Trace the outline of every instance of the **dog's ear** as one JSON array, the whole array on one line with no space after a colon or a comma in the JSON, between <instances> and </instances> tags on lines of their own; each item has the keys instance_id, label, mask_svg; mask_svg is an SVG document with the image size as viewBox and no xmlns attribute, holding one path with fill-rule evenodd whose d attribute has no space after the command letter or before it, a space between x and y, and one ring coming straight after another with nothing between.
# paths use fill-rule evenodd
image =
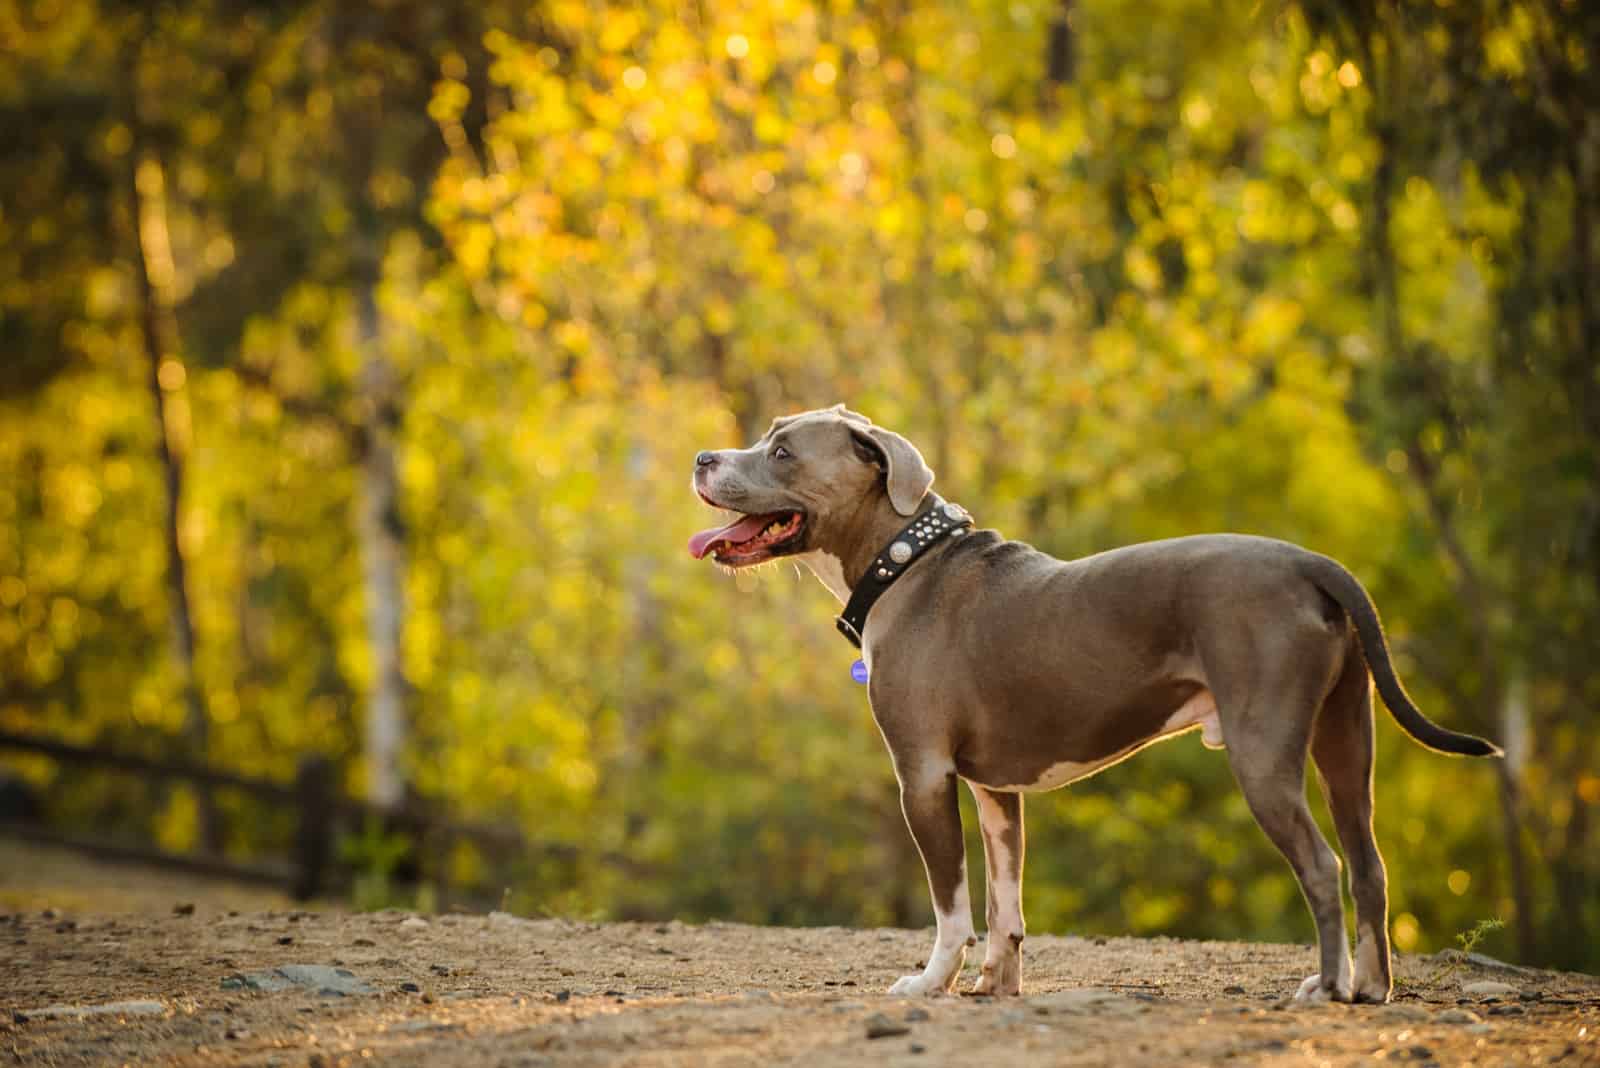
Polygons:
<instances>
[{"instance_id":1,"label":"dog's ear","mask_svg":"<svg viewBox=\"0 0 1600 1068\"><path fill-rule=\"evenodd\" d=\"M871 425L859 426L850 421L848 427L860 450L884 468L887 491L891 504L900 515L913 515L934 480L934 473L914 445L899 434Z\"/></svg>"}]
</instances>

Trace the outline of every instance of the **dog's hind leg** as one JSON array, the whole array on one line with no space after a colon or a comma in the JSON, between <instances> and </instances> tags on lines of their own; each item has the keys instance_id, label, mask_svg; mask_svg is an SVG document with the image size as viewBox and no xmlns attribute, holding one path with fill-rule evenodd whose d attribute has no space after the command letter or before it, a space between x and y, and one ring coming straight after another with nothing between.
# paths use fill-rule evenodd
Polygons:
<instances>
[{"instance_id":1,"label":"dog's hind leg","mask_svg":"<svg viewBox=\"0 0 1600 1068\"><path fill-rule=\"evenodd\" d=\"M1020 992L1021 946L1025 931L1021 905L1021 885L1024 857L1023 801L1020 793L994 791L969 782L975 800L986 856L986 894L987 944L981 976L972 988L974 994L1015 995Z\"/></svg>"},{"instance_id":2,"label":"dog's hind leg","mask_svg":"<svg viewBox=\"0 0 1600 1068\"><path fill-rule=\"evenodd\" d=\"M1360 650L1352 648L1348 653L1343 673L1318 716L1311 747L1322 787L1349 869L1352 896L1356 905L1357 943L1353 996L1356 1001L1382 1003L1388 1000L1392 986L1390 954L1387 931L1386 869L1372 830L1374 739L1372 688L1366 665Z\"/></svg>"},{"instance_id":3,"label":"dog's hind leg","mask_svg":"<svg viewBox=\"0 0 1600 1068\"><path fill-rule=\"evenodd\" d=\"M889 994L918 996L950 992L965 961L966 951L975 941L955 774L952 766L904 765L896 754L896 771L900 778L902 807L910 830L924 860L937 921L936 939L922 974L904 976L892 985Z\"/></svg>"},{"instance_id":4,"label":"dog's hind leg","mask_svg":"<svg viewBox=\"0 0 1600 1068\"><path fill-rule=\"evenodd\" d=\"M1264 641L1254 666L1236 665L1229 678L1249 680L1250 688L1225 685L1213 676L1231 766L1255 820L1292 866L1318 931L1320 972L1305 981L1296 994L1296 999L1349 1001L1352 981L1340 880L1341 863L1315 823L1306 801L1305 771L1311 732L1315 716L1329 689L1339 646L1321 634L1312 640Z\"/></svg>"}]
</instances>

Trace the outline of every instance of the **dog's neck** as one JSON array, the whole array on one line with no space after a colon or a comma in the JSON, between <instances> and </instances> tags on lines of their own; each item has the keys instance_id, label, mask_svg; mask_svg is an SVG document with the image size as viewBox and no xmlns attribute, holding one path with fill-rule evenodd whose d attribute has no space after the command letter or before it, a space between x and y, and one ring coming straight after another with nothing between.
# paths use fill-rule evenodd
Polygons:
<instances>
[{"instance_id":1,"label":"dog's neck","mask_svg":"<svg viewBox=\"0 0 1600 1068\"><path fill-rule=\"evenodd\" d=\"M842 605L848 602L852 592L886 544L908 524L910 517L901 515L891 506L886 496L881 495L862 502L852 519L835 525L844 531L839 537L828 539L826 545L798 556ZM919 502L917 511L924 507L924 502Z\"/></svg>"}]
</instances>

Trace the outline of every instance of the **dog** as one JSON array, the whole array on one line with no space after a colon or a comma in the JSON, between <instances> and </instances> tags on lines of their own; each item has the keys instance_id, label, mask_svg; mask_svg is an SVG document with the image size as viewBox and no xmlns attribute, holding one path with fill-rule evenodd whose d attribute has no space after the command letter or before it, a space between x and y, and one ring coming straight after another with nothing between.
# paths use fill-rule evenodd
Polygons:
<instances>
[{"instance_id":1,"label":"dog","mask_svg":"<svg viewBox=\"0 0 1600 1068\"><path fill-rule=\"evenodd\" d=\"M1293 868L1317 928L1321 970L1299 985L1297 1000L1386 1002L1392 988L1385 867L1373 834L1373 683L1400 726L1422 745L1447 754L1498 756L1494 744L1434 725L1410 701L1394 671L1376 608L1360 583L1335 560L1277 539L1214 533L1134 545L1066 562L988 529L973 530L966 512L929 491L935 474L909 440L840 405L777 419L749 449L702 451L694 458L693 489L706 504L738 514L732 523L691 537L689 552L736 569L786 557L801 561L845 606L838 628L863 650L873 715L894 763L905 820L924 861L937 922L935 942L922 971L896 980L891 995L936 995L951 992L975 939L956 784L964 779L975 798L987 863L987 948L974 994L1016 995L1021 988L1023 795L1080 780L1158 741L1198 728L1205 746L1223 749L1255 820ZM1308 751L1315 761L1350 872L1358 938L1352 970L1341 891L1341 863L1312 819L1303 788Z\"/></svg>"}]
</instances>

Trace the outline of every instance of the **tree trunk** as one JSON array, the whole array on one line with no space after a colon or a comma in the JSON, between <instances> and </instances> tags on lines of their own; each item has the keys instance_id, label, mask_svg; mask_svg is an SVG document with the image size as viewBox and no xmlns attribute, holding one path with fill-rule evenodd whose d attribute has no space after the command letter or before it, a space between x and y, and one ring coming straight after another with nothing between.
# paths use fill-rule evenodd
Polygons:
<instances>
[{"instance_id":1,"label":"tree trunk","mask_svg":"<svg viewBox=\"0 0 1600 1068\"><path fill-rule=\"evenodd\" d=\"M169 607L184 710L184 731L192 758L205 762L209 751L209 718L195 672L195 642L186 564L180 533L183 474L181 458L172 440L165 392L180 388L186 376L171 341L173 333L166 297L172 272L164 205L164 177L158 158L144 154L136 143L128 170L128 202L133 240L133 263L139 296L147 382L155 419L156 455L164 476L163 534L166 548ZM217 853L222 849L221 825L210 788L201 785L197 786L201 843L208 852Z\"/></svg>"},{"instance_id":2,"label":"tree trunk","mask_svg":"<svg viewBox=\"0 0 1600 1068\"><path fill-rule=\"evenodd\" d=\"M1514 713L1525 721L1526 709L1499 669L1497 647L1490 619L1493 595L1454 528L1451 511L1435 481L1434 463L1415 438L1407 443L1408 468L1422 491L1445 554L1453 566L1456 590L1473 632L1484 680L1480 695L1486 713L1500 712L1503 728L1522 729L1508 720ZM1381 98L1377 137L1379 151L1373 179L1373 221L1368 234L1373 285L1384 354L1393 365L1401 366L1414 358L1407 346L1399 307L1398 266L1392 239L1392 202L1399 174L1396 159L1397 129L1391 120L1383 116ZM1514 925L1520 958L1531 961L1536 953L1533 912L1520 814L1520 777L1514 764L1524 748L1524 738L1507 735L1505 740L1519 750L1497 765L1503 840L1516 916ZM1392 78L1373 79L1373 93L1394 91Z\"/></svg>"},{"instance_id":3,"label":"tree trunk","mask_svg":"<svg viewBox=\"0 0 1600 1068\"><path fill-rule=\"evenodd\" d=\"M1072 83L1076 74L1076 54L1073 21L1073 0L1058 0L1057 9L1050 19L1046 57L1046 72L1042 95L1042 104L1046 111L1052 109L1055 90L1059 87Z\"/></svg>"},{"instance_id":4,"label":"tree trunk","mask_svg":"<svg viewBox=\"0 0 1600 1068\"><path fill-rule=\"evenodd\" d=\"M394 373L383 352L381 322L376 295L376 269L359 287L358 339L363 353L359 390L365 434L361 458L361 487L357 524L366 596L368 638L373 660L372 692L364 731L368 771L367 798L376 805L395 808L404 800L406 780L402 765L408 730L406 707L407 686L402 661L404 547L405 531L400 515L395 446L400 416Z\"/></svg>"},{"instance_id":5,"label":"tree trunk","mask_svg":"<svg viewBox=\"0 0 1600 1068\"><path fill-rule=\"evenodd\" d=\"M1499 793L1509 873L1516 913L1513 927L1521 960L1530 961L1536 958L1537 944L1520 815L1522 775L1527 756L1528 717L1525 681L1514 675L1506 684L1501 704L1501 736L1506 757L1497 764Z\"/></svg>"}]
</instances>

